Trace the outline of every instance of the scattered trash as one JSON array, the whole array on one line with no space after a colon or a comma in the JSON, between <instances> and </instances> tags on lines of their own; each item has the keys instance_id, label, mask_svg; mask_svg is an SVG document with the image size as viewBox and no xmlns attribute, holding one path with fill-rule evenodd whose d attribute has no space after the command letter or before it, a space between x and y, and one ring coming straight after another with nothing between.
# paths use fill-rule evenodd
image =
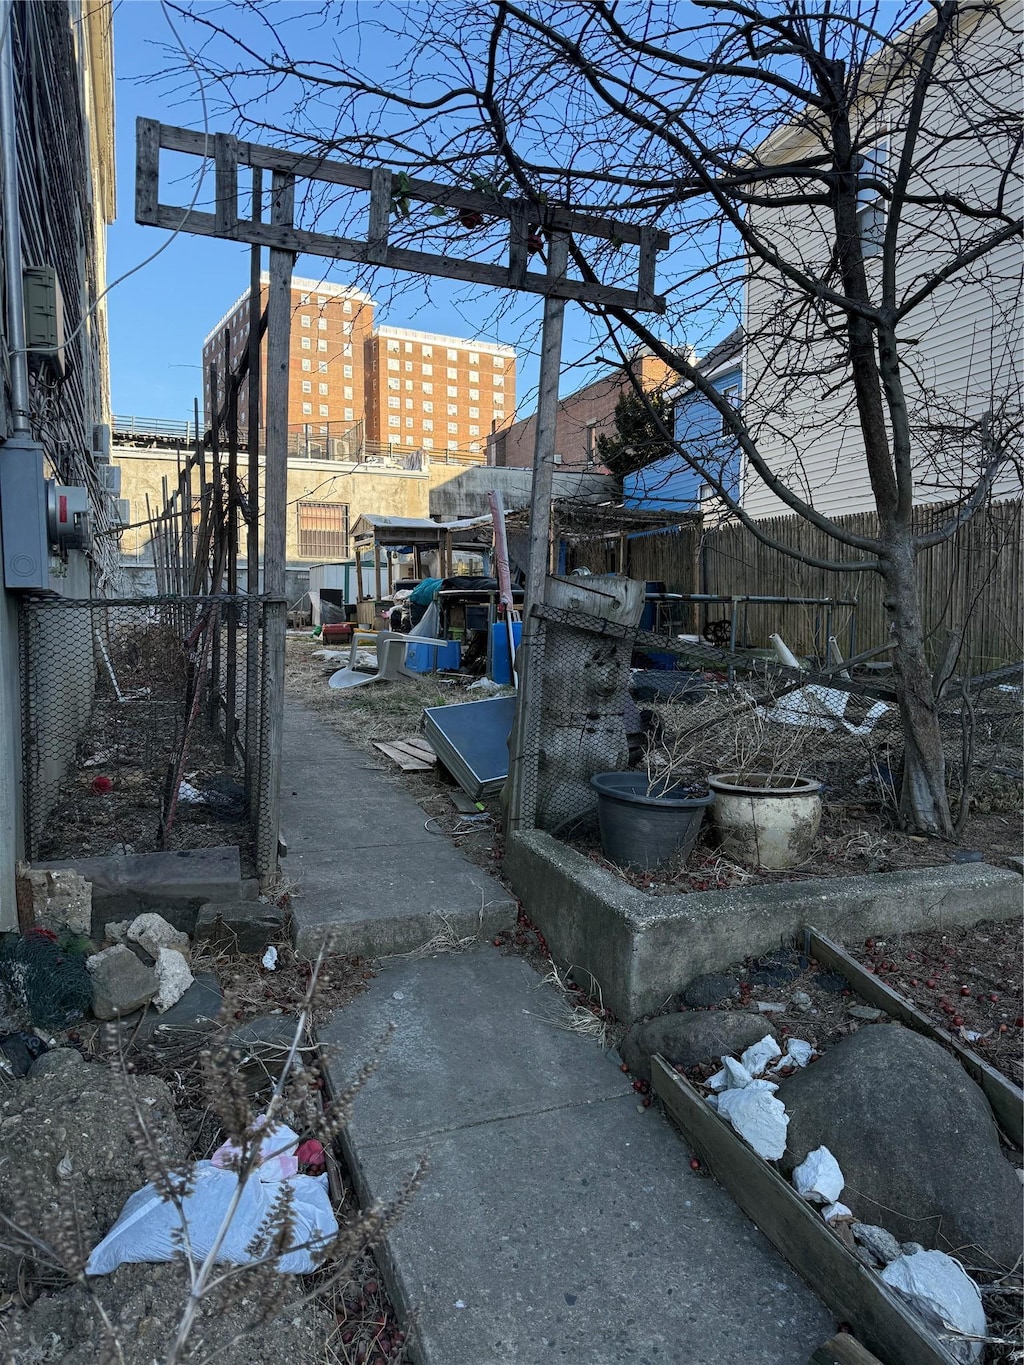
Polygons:
<instances>
[{"instance_id":1,"label":"scattered trash","mask_svg":"<svg viewBox=\"0 0 1024 1365\"><path fill-rule=\"evenodd\" d=\"M261 1163L239 1192L239 1176L232 1166L238 1150L225 1143L210 1161L196 1162L189 1190L181 1198L181 1211L150 1184L129 1197L112 1229L93 1251L86 1266L87 1275L106 1275L123 1263L168 1262L181 1256L181 1236L186 1226L193 1257L204 1258L220 1236L226 1217L230 1219L216 1259L241 1266L262 1259L279 1229L283 1186L288 1185L288 1232L286 1248L272 1263L281 1274L310 1274L319 1264L316 1250L337 1235L338 1227L328 1196L326 1174L317 1177L298 1174L298 1135L282 1124L269 1129L261 1141Z\"/></svg>"},{"instance_id":2,"label":"scattered trash","mask_svg":"<svg viewBox=\"0 0 1024 1365\"><path fill-rule=\"evenodd\" d=\"M958 1339L952 1332L982 1339L987 1335L987 1324L980 1294L977 1287L956 1260L942 1252L933 1250L899 1256L880 1271L881 1278L890 1287L906 1298L913 1310L935 1331L942 1334L946 1347L954 1359L968 1364L981 1359L983 1342Z\"/></svg>"},{"instance_id":3,"label":"scattered trash","mask_svg":"<svg viewBox=\"0 0 1024 1365\"><path fill-rule=\"evenodd\" d=\"M782 1056L780 1047L774 1038L769 1034L756 1043L749 1047L741 1054L740 1062L752 1078L761 1075L769 1063Z\"/></svg>"},{"instance_id":4,"label":"scattered trash","mask_svg":"<svg viewBox=\"0 0 1024 1365\"><path fill-rule=\"evenodd\" d=\"M852 1220L854 1216L851 1210L844 1204L840 1202L835 1202L825 1206L822 1210L822 1216L825 1222L830 1224L836 1222L844 1220Z\"/></svg>"},{"instance_id":5,"label":"scattered trash","mask_svg":"<svg viewBox=\"0 0 1024 1365\"><path fill-rule=\"evenodd\" d=\"M20 1078L28 1074L33 1062L47 1051L47 1044L35 1034L23 1030L0 1037L0 1050L8 1060L12 1074Z\"/></svg>"},{"instance_id":6,"label":"scattered trash","mask_svg":"<svg viewBox=\"0 0 1024 1365\"><path fill-rule=\"evenodd\" d=\"M791 1037L787 1042L786 1052L771 1070L777 1070L785 1066L806 1067L815 1054L815 1049L811 1044L803 1040Z\"/></svg>"},{"instance_id":7,"label":"scattered trash","mask_svg":"<svg viewBox=\"0 0 1024 1365\"><path fill-rule=\"evenodd\" d=\"M275 945L269 945L265 951L261 959L261 964L265 969L270 970L276 969L278 958L278 951Z\"/></svg>"},{"instance_id":8,"label":"scattered trash","mask_svg":"<svg viewBox=\"0 0 1024 1365\"><path fill-rule=\"evenodd\" d=\"M112 779L104 775L96 775L90 784L91 790L94 795L102 795L109 794L113 789L113 783Z\"/></svg>"},{"instance_id":9,"label":"scattered trash","mask_svg":"<svg viewBox=\"0 0 1024 1365\"><path fill-rule=\"evenodd\" d=\"M752 1084L737 1090L727 1090L717 1097L719 1114L730 1122L735 1131L765 1160L780 1160L785 1151L787 1130L789 1119L783 1104L762 1085Z\"/></svg>"},{"instance_id":10,"label":"scattered trash","mask_svg":"<svg viewBox=\"0 0 1024 1365\"><path fill-rule=\"evenodd\" d=\"M397 1001L400 1001L404 999L404 993L400 991L393 992L392 998Z\"/></svg>"},{"instance_id":11,"label":"scattered trash","mask_svg":"<svg viewBox=\"0 0 1024 1365\"><path fill-rule=\"evenodd\" d=\"M178 796L178 801L182 804L206 804L206 800L202 793L188 782L184 780L179 783Z\"/></svg>"},{"instance_id":12,"label":"scattered trash","mask_svg":"<svg viewBox=\"0 0 1024 1365\"><path fill-rule=\"evenodd\" d=\"M459 1310L465 1309L466 1304L460 1299L455 1301L454 1307Z\"/></svg>"},{"instance_id":13,"label":"scattered trash","mask_svg":"<svg viewBox=\"0 0 1024 1365\"><path fill-rule=\"evenodd\" d=\"M793 1170L792 1178L795 1187L802 1197L812 1203L833 1204L837 1202L845 1184L844 1177L836 1159L826 1146L821 1146L808 1154L807 1158Z\"/></svg>"},{"instance_id":14,"label":"scattered trash","mask_svg":"<svg viewBox=\"0 0 1024 1365\"><path fill-rule=\"evenodd\" d=\"M309 1139L300 1144L296 1152L296 1158L300 1170L307 1174L318 1174L326 1168L326 1154L322 1143L315 1139Z\"/></svg>"},{"instance_id":15,"label":"scattered trash","mask_svg":"<svg viewBox=\"0 0 1024 1365\"><path fill-rule=\"evenodd\" d=\"M72 1158L66 1152L57 1165L57 1175L62 1179L69 1179L73 1173L73 1165Z\"/></svg>"},{"instance_id":16,"label":"scattered trash","mask_svg":"<svg viewBox=\"0 0 1024 1365\"><path fill-rule=\"evenodd\" d=\"M766 1002L758 1002L757 1005L758 1012L763 1013L781 1013L786 1011L786 1005L782 1003Z\"/></svg>"}]
</instances>

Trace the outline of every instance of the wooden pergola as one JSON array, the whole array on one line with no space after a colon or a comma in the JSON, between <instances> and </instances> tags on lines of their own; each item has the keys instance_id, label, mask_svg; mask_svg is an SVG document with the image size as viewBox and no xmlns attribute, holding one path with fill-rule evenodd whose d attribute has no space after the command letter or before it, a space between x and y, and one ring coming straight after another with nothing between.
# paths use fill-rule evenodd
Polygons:
<instances>
[{"instance_id":1,"label":"wooden pergola","mask_svg":"<svg viewBox=\"0 0 1024 1365\"><path fill-rule=\"evenodd\" d=\"M356 521L352 534L360 598L362 594L360 566L362 554L372 550L375 575L375 594L378 599L384 597L380 554L381 550L411 549L414 556L416 578L423 578L422 555L424 551L437 553L443 579L453 574L453 555L456 550L468 550L478 555L489 552L494 541L491 517L449 522L375 514L363 514ZM387 570L387 594L393 590L392 560L388 555Z\"/></svg>"}]
</instances>

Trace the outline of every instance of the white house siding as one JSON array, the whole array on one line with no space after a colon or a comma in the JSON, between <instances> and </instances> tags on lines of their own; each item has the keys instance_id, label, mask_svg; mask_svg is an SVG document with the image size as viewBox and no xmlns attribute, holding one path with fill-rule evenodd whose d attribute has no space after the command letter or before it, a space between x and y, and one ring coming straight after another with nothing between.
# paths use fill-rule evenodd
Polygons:
<instances>
[{"instance_id":1,"label":"white house siding","mask_svg":"<svg viewBox=\"0 0 1024 1365\"><path fill-rule=\"evenodd\" d=\"M759 262L748 278L745 300L744 410L769 467L823 514L838 515L873 508L848 371L836 367L836 356L823 339L821 318L794 319L781 275ZM915 341L901 353L915 436L915 496L918 501L946 501L972 481L974 470L961 468L962 454L955 439L945 438L938 472L925 447L936 439L923 430L935 423L979 416L992 406L994 394L1021 403L1021 245L1014 239L936 291L901 327L902 336ZM1005 143L974 136L940 142L959 119L943 92L936 90L925 115L923 148L930 193L939 185L979 204L993 204L1008 154ZM1019 107L1021 90L1013 31L1019 30L1022 4L1012 0L982 17L970 35L968 59L985 70L971 88L979 111L988 95L1002 109ZM814 271L828 258L830 239L827 216L817 223L811 209L757 210L753 225L779 243L780 253L791 262L795 254ZM912 293L919 280L954 253L947 222L914 222L908 213L901 234L897 277L900 294ZM788 512L749 468L745 472L744 507L757 517ZM999 480L997 494L1019 492L1019 478L1013 470ZM1010 186L1007 203L1020 209L1021 181ZM879 114L899 123L891 99ZM890 166L898 152L898 128L893 130ZM868 260L869 277L877 278L880 260Z\"/></svg>"}]
</instances>

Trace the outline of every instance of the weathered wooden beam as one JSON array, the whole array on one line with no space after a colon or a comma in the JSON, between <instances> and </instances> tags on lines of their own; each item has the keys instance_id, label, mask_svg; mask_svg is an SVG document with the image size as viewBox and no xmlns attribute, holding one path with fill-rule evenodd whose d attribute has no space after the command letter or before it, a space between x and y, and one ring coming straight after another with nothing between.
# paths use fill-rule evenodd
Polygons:
<instances>
[{"instance_id":1,"label":"weathered wooden beam","mask_svg":"<svg viewBox=\"0 0 1024 1365\"><path fill-rule=\"evenodd\" d=\"M657 311L654 305L655 293L657 239L659 235L655 229L643 226L640 230L640 247L637 282L638 307L645 310Z\"/></svg>"},{"instance_id":2,"label":"weathered wooden beam","mask_svg":"<svg viewBox=\"0 0 1024 1365\"><path fill-rule=\"evenodd\" d=\"M231 235L238 221L238 139L230 134L217 133L214 138L215 184L215 219L221 235Z\"/></svg>"},{"instance_id":3,"label":"weathered wooden beam","mask_svg":"<svg viewBox=\"0 0 1024 1365\"><path fill-rule=\"evenodd\" d=\"M159 157L162 125L157 120L138 118L136 122L136 222L153 225L159 201Z\"/></svg>"},{"instance_id":4,"label":"weathered wooden beam","mask_svg":"<svg viewBox=\"0 0 1024 1365\"><path fill-rule=\"evenodd\" d=\"M250 142L238 141L238 158L241 164L371 191L373 170L312 155L295 153ZM548 228L640 246L643 232L647 232L655 250L667 249L671 241L670 235L660 230L643 229L631 223L580 212L556 205L538 204L532 207L534 218ZM418 178L408 177L405 192L409 198L454 210L467 209L492 217L511 218L519 201L495 194L439 184ZM206 134L158 122L160 146L169 150L199 155L205 154Z\"/></svg>"},{"instance_id":5,"label":"weathered wooden beam","mask_svg":"<svg viewBox=\"0 0 1024 1365\"><path fill-rule=\"evenodd\" d=\"M388 253L388 238L390 223L392 192L392 176L390 171L382 168L375 168L371 173L371 190L367 244L367 260L375 264L386 264Z\"/></svg>"},{"instance_id":6,"label":"weathered wooden beam","mask_svg":"<svg viewBox=\"0 0 1024 1365\"><path fill-rule=\"evenodd\" d=\"M953 1357L918 1317L912 1314L876 1274L866 1268L831 1232L818 1213L811 1208L767 1161L762 1160L711 1108L693 1087L658 1055L652 1057L652 1078L654 1089L691 1148L752 1221L841 1321L847 1322L871 1351L880 1352L888 1365L952 1365Z\"/></svg>"},{"instance_id":7,"label":"weathered wooden beam","mask_svg":"<svg viewBox=\"0 0 1024 1365\"><path fill-rule=\"evenodd\" d=\"M864 1347L849 1333L841 1333L834 1336L813 1352L807 1365L882 1365L878 1358Z\"/></svg>"},{"instance_id":8,"label":"weathered wooden beam","mask_svg":"<svg viewBox=\"0 0 1024 1365\"><path fill-rule=\"evenodd\" d=\"M518 289L524 288L527 275L529 255L529 209L527 203L521 202L514 206L510 219L509 262L507 283L509 288Z\"/></svg>"},{"instance_id":9,"label":"weathered wooden beam","mask_svg":"<svg viewBox=\"0 0 1024 1365\"><path fill-rule=\"evenodd\" d=\"M912 1029L950 1049L984 1093L1001 1127L1018 1149L1024 1147L1024 1093L978 1054L965 1046L948 1032L941 1029L911 1002L867 970L842 947L813 928L808 926L804 934L805 950L809 955L846 978L862 998Z\"/></svg>"},{"instance_id":10,"label":"weathered wooden beam","mask_svg":"<svg viewBox=\"0 0 1024 1365\"><path fill-rule=\"evenodd\" d=\"M291 227L240 220L230 233L218 231L215 215L194 210L188 215L188 231L193 234L224 238L299 254L309 254L367 264L381 264L393 269L463 280L469 282L500 287L508 287L508 271L506 267L474 261L463 261L403 248L388 247L385 259L379 262L370 261L367 243ZM629 308L638 307L636 291L566 278L551 282L546 275L527 273L521 289L527 292L602 305ZM152 217L143 220L148 224L173 230L181 225L183 208L160 203ZM664 312L665 298L657 297L651 311Z\"/></svg>"}]
</instances>

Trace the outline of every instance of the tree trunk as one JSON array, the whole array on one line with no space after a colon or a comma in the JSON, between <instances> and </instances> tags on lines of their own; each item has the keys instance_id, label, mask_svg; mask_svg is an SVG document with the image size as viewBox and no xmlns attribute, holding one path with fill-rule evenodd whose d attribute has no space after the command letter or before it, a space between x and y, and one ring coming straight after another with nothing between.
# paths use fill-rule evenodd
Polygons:
<instances>
[{"instance_id":1,"label":"tree trunk","mask_svg":"<svg viewBox=\"0 0 1024 1365\"><path fill-rule=\"evenodd\" d=\"M881 569L887 588L885 605L890 616L895 645L894 659L904 744L902 775L899 796L900 815L905 825L921 833L949 837L953 832L945 779L945 760L931 670L925 655L915 560L909 529L899 527L886 536Z\"/></svg>"}]
</instances>

